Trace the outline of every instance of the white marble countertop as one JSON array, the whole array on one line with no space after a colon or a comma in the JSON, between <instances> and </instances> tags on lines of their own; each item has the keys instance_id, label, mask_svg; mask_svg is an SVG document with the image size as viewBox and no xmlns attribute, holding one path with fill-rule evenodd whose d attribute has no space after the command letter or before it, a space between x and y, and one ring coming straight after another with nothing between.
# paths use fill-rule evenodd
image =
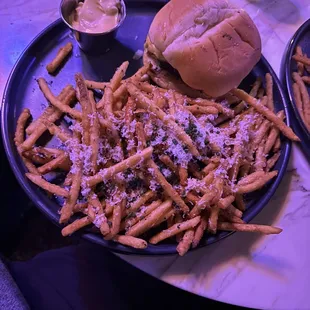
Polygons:
<instances>
[{"instance_id":1,"label":"white marble countertop","mask_svg":"<svg viewBox=\"0 0 310 310\"><path fill-rule=\"evenodd\" d=\"M276 193L270 202L254 220L255 223L273 224L283 228L283 233L275 236L262 236L254 234L237 233L218 243L188 254L181 258L175 256L157 257L120 256L125 260L152 275L176 286L199 295L234 304L257 308L280 309L310 309L310 300L308 293L310 282L310 234L308 230L310 226L310 166L297 146L293 146L293 151L287 172ZM37 0L0 0L0 27L2 34L0 42L0 97L10 71L22 51L36 34L53 21L59 17L58 12L59 1ZM246 9L258 27L262 38L264 55L278 74L282 57L287 43L300 25L310 17L310 0L231 0L237 5Z\"/></svg>"}]
</instances>

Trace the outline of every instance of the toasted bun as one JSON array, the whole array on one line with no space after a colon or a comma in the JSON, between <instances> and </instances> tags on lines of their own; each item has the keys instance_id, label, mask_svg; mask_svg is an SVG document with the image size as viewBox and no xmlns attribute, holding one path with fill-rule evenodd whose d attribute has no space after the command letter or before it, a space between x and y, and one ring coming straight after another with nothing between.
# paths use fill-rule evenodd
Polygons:
<instances>
[{"instance_id":1,"label":"toasted bun","mask_svg":"<svg viewBox=\"0 0 310 310\"><path fill-rule=\"evenodd\" d=\"M150 28L146 44L147 51L161 61L165 60L178 71L183 81L191 87L195 89L204 91L207 95L214 97L221 96L240 84L259 60L261 55L261 41L259 33L253 22L246 12L241 9L234 9L227 1L221 0L172 0L163 7L155 17Z\"/></svg>"}]
</instances>

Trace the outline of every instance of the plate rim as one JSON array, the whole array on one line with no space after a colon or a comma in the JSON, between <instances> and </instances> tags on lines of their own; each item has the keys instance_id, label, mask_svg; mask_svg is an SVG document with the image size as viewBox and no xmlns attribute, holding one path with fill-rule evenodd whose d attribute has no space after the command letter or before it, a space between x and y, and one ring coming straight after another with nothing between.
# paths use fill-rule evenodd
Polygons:
<instances>
[{"instance_id":1,"label":"plate rim","mask_svg":"<svg viewBox=\"0 0 310 310\"><path fill-rule=\"evenodd\" d=\"M45 205L39 199L35 200L33 196L39 198L35 195L29 180L25 177L23 172L18 167L17 161L15 158L14 153L8 133L8 125L6 120L9 97L8 96L12 86L12 81L14 80L17 69L22 63L24 57L28 50L36 44L50 31L61 24L65 25L60 18L55 21L46 27L28 44L19 57L12 69L10 73L4 90L0 108L1 110L1 133L5 152L11 168L19 184L32 202L50 220L59 227L62 226L57 222L58 216ZM172 255L177 254L176 248L177 244L150 245L145 249L136 249L125 246L112 241L105 240L96 234L85 231L79 231L74 234L101 245L116 253L132 255L144 255L148 256L167 255ZM291 141L285 138L284 143L285 145L284 150L283 161L279 169L278 175L271 183L261 199L255 203L245 216L244 220L248 222L253 219L256 215L262 211L276 191L284 176L288 163L291 151ZM260 61L265 66L267 71L271 74L277 87L282 102L286 117L287 124L290 125L290 113L287 99L278 78L268 61L262 55ZM193 251L219 241L233 234L233 232L221 232L218 236L212 237L211 242L209 237L205 237L197 248L189 250Z\"/></svg>"},{"instance_id":2,"label":"plate rim","mask_svg":"<svg viewBox=\"0 0 310 310\"><path fill-rule=\"evenodd\" d=\"M290 106L292 107L293 113L297 121L297 125L299 126L298 131L302 134L301 138L305 138L310 141L310 131L306 127L300 115L296 105L294 97L292 91L292 83L293 85L291 74L292 57L295 49L302 36L304 31L308 28L310 29L310 19L309 19L301 25L294 34L290 40L288 44L283 58L284 64L284 71L281 75L284 79L284 84L289 98Z\"/></svg>"}]
</instances>

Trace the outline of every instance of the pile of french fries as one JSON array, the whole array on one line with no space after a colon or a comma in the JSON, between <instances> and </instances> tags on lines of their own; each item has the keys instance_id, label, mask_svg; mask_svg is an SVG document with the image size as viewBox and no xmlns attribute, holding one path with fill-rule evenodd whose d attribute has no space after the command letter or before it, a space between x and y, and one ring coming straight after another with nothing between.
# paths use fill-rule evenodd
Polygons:
<instances>
[{"instance_id":1,"label":"pile of french fries","mask_svg":"<svg viewBox=\"0 0 310 310\"><path fill-rule=\"evenodd\" d=\"M147 248L148 243L155 244L167 239L178 243L177 251L182 256L192 247L197 247L205 232L215 234L218 230L259 232L266 234L277 234L281 232L280 228L261 225L247 224L241 219L246 206L242 195L258 190L278 174L272 169L280 156L281 148L280 133L294 141L300 140L284 122L284 111L274 112L273 83L270 73L265 76L265 84L260 77L254 84L249 94L240 89L235 89L221 98L192 98L174 89L172 82L162 79L147 66L142 67L134 76L124 79L129 62L124 62L116 71L111 80L107 82L86 81L80 73L75 75L76 87L68 85L56 96L43 78L38 78L38 84L49 104L39 118L30 122L31 114L28 109L24 109L17 122L15 141L17 149L28 170L26 174L28 179L49 193L65 198L61 209L59 222L66 225L62 230L63 236L67 236L84 227L92 225L106 239L139 249ZM62 143L58 149L36 144L38 139L47 131ZM49 173L59 171L67 175L61 184L52 184L46 177ZM69 116L73 124L67 128L59 122L64 115ZM93 95L99 91L104 92L101 99ZM170 90L157 86L169 85Z\"/></svg>"},{"instance_id":2,"label":"pile of french fries","mask_svg":"<svg viewBox=\"0 0 310 310\"><path fill-rule=\"evenodd\" d=\"M294 81L293 88L293 93L296 106L298 110L299 114L309 132L310 130L310 97L307 88L306 84L310 85L310 58L304 54L301 47L297 45L295 55L293 55L293 59L297 62L297 71L292 73L292 77Z\"/></svg>"}]
</instances>

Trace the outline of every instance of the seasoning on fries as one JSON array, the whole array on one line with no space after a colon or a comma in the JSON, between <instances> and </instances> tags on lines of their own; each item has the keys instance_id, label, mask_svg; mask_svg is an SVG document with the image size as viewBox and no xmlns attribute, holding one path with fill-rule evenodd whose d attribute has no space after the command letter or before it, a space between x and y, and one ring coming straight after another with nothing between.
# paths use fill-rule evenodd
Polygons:
<instances>
[{"instance_id":1,"label":"seasoning on fries","mask_svg":"<svg viewBox=\"0 0 310 310\"><path fill-rule=\"evenodd\" d=\"M148 242L155 244L174 237L178 241L177 251L182 256L192 247L197 247L205 232L215 233L220 230L251 231L265 233L279 233L282 229L266 226L245 224L242 218L245 207L243 195L259 189L275 177L278 171L271 171L281 154L281 133L295 141L299 139L284 122L284 111L273 112L274 105L271 76L267 75L267 90L262 90L268 95L260 101L257 96L263 84L261 79L256 80L250 94L238 89L233 90L226 98L233 98L230 105L219 99L192 98L175 90L168 90L150 82L145 78L150 67L143 67L138 74L123 80L128 64L124 62L109 82L85 81L81 74L76 75L76 90L71 86L65 86L62 93L57 97L52 93L44 79L38 79L39 87L51 105L27 127L30 111L24 109L18 121L15 138L16 145L29 171L26 175L33 183L50 193L64 198L64 204L60 212L60 223L66 225L62 231L63 236L67 236L82 228L94 226L103 238L139 249L146 249ZM46 130L61 142L58 149L37 142ZM65 177L56 184L50 182L47 173L60 171ZM97 103L92 89L101 89L107 94ZM57 122L64 115L72 121L66 130ZM81 108L69 106L76 96ZM79 218L73 219L73 214L82 214ZM242 108L235 109L241 104Z\"/></svg>"},{"instance_id":2,"label":"seasoning on fries","mask_svg":"<svg viewBox=\"0 0 310 310\"><path fill-rule=\"evenodd\" d=\"M46 66L47 71L51 74L55 72L59 67L61 64L67 57L71 52L73 48L73 46L71 42L68 42L65 46L61 47L57 53L56 57Z\"/></svg>"}]
</instances>

